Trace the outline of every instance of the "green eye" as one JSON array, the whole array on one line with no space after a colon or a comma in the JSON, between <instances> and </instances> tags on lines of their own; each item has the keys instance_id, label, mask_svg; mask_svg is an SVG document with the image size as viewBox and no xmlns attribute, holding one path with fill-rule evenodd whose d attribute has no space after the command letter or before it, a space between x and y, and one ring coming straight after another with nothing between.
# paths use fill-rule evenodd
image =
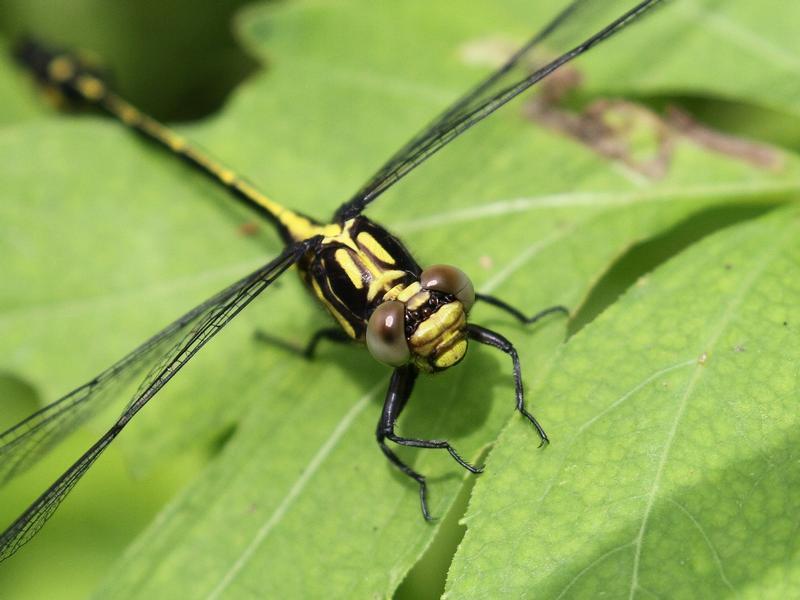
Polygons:
<instances>
[{"instance_id":1,"label":"green eye","mask_svg":"<svg viewBox=\"0 0 800 600\"><path fill-rule=\"evenodd\" d=\"M370 317L368 322L366 334L366 344L371 355L378 361L391 366L400 366L408 362L411 355L405 335L405 308L402 302L394 300L385 302L377 307Z\"/></svg>"},{"instance_id":2,"label":"green eye","mask_svg":"<svg viewBox=\"0 0 800 600\"><path fill-rule=\"evenodd\" d=\"M462 271L455 267L447 265L434 265L424 270L421 276L420 281L422 287L426 289L439 291L454 295L464 306L465 311L468 312L474 304L475 300L474 286L468 276Z\"/></svg>"}]
</instances>

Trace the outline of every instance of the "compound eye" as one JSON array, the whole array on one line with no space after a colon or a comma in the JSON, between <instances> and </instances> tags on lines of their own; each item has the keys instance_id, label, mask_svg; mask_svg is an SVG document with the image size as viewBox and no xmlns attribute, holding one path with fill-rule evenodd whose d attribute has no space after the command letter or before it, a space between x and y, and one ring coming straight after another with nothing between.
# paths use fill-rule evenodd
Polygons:
<instances>
[{"instance_id":1,"label":"compound eye","mask_svg":"<svg viewBox=\"0 0 800 600\"><path fill-rule=\"evenodd\" d=\"M473 284L467 275L461 270L449 265L435 265L428 268L423 271L420 279L421 286L426 289L439 291L453 295L464 305L465 311L469 311L474 304L475 300L475 293Z\"/></svg>"},{"instance_id":2,"label":"compound eye","mask_svg":"<svg viewBox=\"0 0 800 600\"><path fill-rule=\"evenodd\" d=\"M366 333L366 344L371 355L378 361L388 365L397 367L407 363L410 357L410 352L405 335L405 308L403 303L395 300L385 302L378 306L369 318Z\"/></svg>"}]
</instances>

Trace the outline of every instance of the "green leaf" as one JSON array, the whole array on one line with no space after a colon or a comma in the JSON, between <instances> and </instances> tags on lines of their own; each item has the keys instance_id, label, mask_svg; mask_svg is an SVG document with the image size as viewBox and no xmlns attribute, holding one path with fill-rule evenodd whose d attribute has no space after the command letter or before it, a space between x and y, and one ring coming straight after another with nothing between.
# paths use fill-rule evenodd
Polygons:
<instances>
[{"instance_id":1,"label":"green leaf","mask_svg":"<svg viewBox=\"0 0 800 600\"><path fill-rule=\"evenodd\" d=\"M475 488L467 516L468 531L449 573L448 597L526 597L571 598L641 596L698 597L784 597L793 593L800 578L795 559L798 548L793 526L800 480L796 452L798 380L796 371L800 355L797 339L800 269L800 213L794 206L749 224L733 227L708 238L643 279L616 304L563 347L546 378L534 389L541 415L550 423L553 441L544 458L531 456L528 431L517 423L507 429L491 454L488 472Z\"/></svg>"},{"instance_id":2,"label":"green leaf","mask_svg":"<svg viewBox=\"0 0 800 600\"><path fill-rule=\"evenodd\" d=\"M290 275L242 315L149 406L124 435L142 470L166 456L237 427L222 453L131 548L107 580L100 596L206 596L219 589L233 596L390 595L433 538L437 528L420 520L417 488L387 465L372 439L388 374L358 349L323 348L319 361L309 364L253 341L252 331L260 326L299 344L327 320ZM92 375L192 304L275 255L279 245L270 231L253 238L242 234L238 226L250 218L180 164L104 120L54 118L0 129L0 237L5 285L0 290L0 353L3 367L50 399ZM454 144L385 197L368 213L404 238L423 263L450 262L466 268L479 288L532 311L559 302L577 308L612 262L636 242L661 234L710 207L750 210L749 217L793 197L800 187L800 164L795 156L773 148L779 166L769 171L671 132L670 160L663 178L650 184L631 166L603 158L575 141L531 122L517 102ZM277 198L310 214L325 217L397 146L487 69L464 62L463 47L499 30L520 41L533 30L516 5L471 3L460 12L416 0L387 9L372 3L299 3L249 10L240 25L249 46L269 59L270 69L244 86L218 119L181 130ZM400 424L404 433L450 439L466 456L477 457L513 415L513 392L507 359L482 348L472 350L461 367L421 382ZM564 336L564 323L553 320L529 332L487 307L477 307L474 319L506 334L519 346L527 382L538 381ZM446 454L407 451L403 455L430 478L432 511L443 516L462 485L463 475ZM637 46L622 41L595 50L610 65L628 63ZM538 465L550 452L533 453L536 437L528 429L526 451ZM617 77L613 88L636 95L640 88ZM645 158L657 156L659 148L645 145ZM674 73L673 90L681 89L679 73ZM782 73L764 66L765 77Z\"/></svg>"},{"instance_id":3,"label":"green leaf","mask_svg":"<svg viewBox=\"0 0 800 600\"><path fill-rule=\"evenodd\" d=\"M640 25L628 32L630 40L612 39L608 46L630 44L629 48L637 48L618 64L609 64L596 54L587 58L587 87L614 88L617 81L622 83L622 91L633 85L642 94L686 94L709 95L771 107L797 117L800 113L800 100L795 83L800 72L800 47L793 25L800 16L800 6L775 0L755 4L746 0L674 0L665 3ZM650 68L639 68L644 61Z\"/></svg>"}]
</instances>

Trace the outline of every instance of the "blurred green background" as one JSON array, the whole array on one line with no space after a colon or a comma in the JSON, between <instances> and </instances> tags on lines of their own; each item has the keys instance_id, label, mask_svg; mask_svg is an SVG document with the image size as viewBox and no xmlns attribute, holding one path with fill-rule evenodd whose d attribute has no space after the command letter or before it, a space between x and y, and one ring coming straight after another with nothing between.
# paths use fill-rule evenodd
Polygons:
<instances>
[{"instance_id":1,"label":"blurred green background","mask_svg":"<svg viewBox=\"0 0 800 600\"><path fill-rule=\"evenodd\" d=\"M219 108L232 88L260 66L239 46L234 38L232 20L237 10L251 0L230 0L194 2L188 0L126 1L77 0L66 2L55 0L4 0L0 5L0 30L7 41L28 33L53 42L90 51L110 65L119 91L144 109L168 121L197 119Z\"/></svg>"}]
</instances>

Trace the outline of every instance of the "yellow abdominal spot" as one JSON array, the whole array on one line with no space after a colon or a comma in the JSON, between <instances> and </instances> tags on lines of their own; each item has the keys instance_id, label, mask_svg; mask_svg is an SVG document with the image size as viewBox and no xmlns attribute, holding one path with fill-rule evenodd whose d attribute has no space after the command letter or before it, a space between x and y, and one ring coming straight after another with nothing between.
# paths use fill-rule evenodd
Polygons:
<instances>
[{"instance_id":1,"label":"yellow abdominal spot","mask_svg":"<svg viewBox=\"0 0 800 600\"><path fill-rule=\"evenodd\" d=\"M72 60L68 57L60 56L51 60L47 67L48 75L54 82L63 82L72 78L75 74L75 66Z\"/></svg>"},{"instance_id":2,"label":"yellow abdominal spot","mask_svg":"<svg viewBox=\"0 0 800 600\"><path fill-rule=\"evenodd\" d=\"M77 88L83 96L90 100L99 100L105 93L105 85L98 79L91 76L82 76L77 82Z\"/></svg>"},{"instance_id":3,"label":"yellow abdominal spot","mask_svg":"<svg viewBox=\"0 0 800 600\"><path fill-rule=\"evenodd\" d=\"M341 233L341 229L339 225L333 224L319 225L304 217L267 199L263 195L258 203L268 209L287 229L294 240L304 240L319 235L324 236L325 240L336 239L337 234Z\"/></svg>"},{"instance_id":4,"label":"yellow abdominal spot","mask_svg":"<svg viewBox=\"0 0 800 600\"><path fill-rule=\"evenodd\" d=\"M222 168L218 175L220 179L223 183L227 185L231 185L235 181L236 177L235 173L228 169Z\"/></svg>"},{"instance_id":5,"label":"yellow abdominal spot","mask_svg":"<svg viewBox=\"0 0 800 600\"><path fill-rule=\"evenodd\" d=\"M120 107L119 114L124 123L128 125L132 125L136 123L140 120L141 116L138 110L129 105L124 105Z\"/></svg>"}]
</instances>

